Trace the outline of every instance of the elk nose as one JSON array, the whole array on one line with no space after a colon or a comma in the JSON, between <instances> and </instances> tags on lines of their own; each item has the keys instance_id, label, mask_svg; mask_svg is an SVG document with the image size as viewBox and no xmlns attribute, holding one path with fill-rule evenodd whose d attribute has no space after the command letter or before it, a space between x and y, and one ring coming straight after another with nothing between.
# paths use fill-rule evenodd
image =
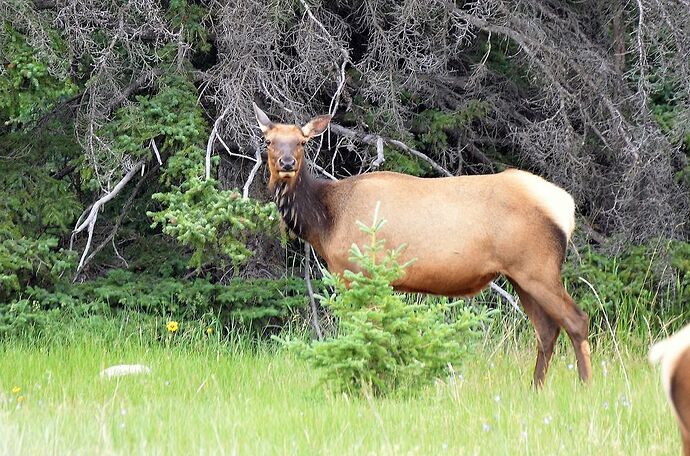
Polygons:
<instances>
[{"instance_id":1,"label":"elk nose","mask_svg":"<svg viewBox=\"0 0 690 456\"><path fill-rule=\"evenodd\" d=\"M294 158L292 157L281 157L278 161L279 165L283 171L291 171L295 169L296 162Z\"/></svg>"}]
</instances>

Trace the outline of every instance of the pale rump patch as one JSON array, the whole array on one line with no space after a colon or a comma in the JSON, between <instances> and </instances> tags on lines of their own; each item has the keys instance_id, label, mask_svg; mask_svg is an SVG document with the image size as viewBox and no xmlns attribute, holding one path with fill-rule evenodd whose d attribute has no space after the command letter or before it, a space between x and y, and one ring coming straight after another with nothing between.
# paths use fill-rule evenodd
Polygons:
<instances>
[{"instance_id":1,"label":"pale rump patch","mask_svg":"<svg viewBox=\"0 0 690 456\"><path fill-rule=\"evenodd\" d=\"M672 402L671 391L671 383L672 377L679 359L686 350L690 349L690 325L687 325L676 333L668 338L654 344L651 348L648 355L650 362L656 364L661 362L662 370L662 380L665 392L670 402Z\"/></svg>"},{"instance_id":2,"label":"pale rump patch","mask_svg":"<svg viewBox=\"0 0 690 456\"><path fill-rule=\"evenodd\" d=\"M564 232L569 240L575 227L575 220L574 216L575 206L574 201L570 194L561 188L549 182L538 176L523 171L513 170L513 175L518 178L533 197L539 202L546 213Z\"/></svg>"}]
</instances>

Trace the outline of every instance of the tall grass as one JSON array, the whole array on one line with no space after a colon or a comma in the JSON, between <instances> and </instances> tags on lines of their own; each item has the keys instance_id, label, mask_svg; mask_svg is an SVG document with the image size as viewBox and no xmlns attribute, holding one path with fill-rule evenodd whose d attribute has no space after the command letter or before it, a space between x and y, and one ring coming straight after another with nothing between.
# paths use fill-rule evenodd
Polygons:
<instances>
[{"instance_id":1,"label":"tall grass","mask_svg":"<svg viewBox=\"0 0 690 456\"><path fill-rule=\"evenodd\" d=\"M664 455L678 452L677 432L654 369L644 361L644 351L624 345L617 355L601 335L593 355L594 377L590 387L578 383L572 348L564 340L558 348L543 391L533 392L530 383L534 358L534 339L522 320L515 316L513 334L507 325L495 331L449 376L411 396L357 399L330 393L317 384L318 373L274 345L250 342L246 337L226 339L184 321L178 334L165 334L165 321L98 321L64 329L63 334L29 342L16 340L0 344L0 454L488 454L577 454ZM153 369L150 375L102 381L97 374L102 368L119 363L145 363Z\"/></svg>"}]
</instances>

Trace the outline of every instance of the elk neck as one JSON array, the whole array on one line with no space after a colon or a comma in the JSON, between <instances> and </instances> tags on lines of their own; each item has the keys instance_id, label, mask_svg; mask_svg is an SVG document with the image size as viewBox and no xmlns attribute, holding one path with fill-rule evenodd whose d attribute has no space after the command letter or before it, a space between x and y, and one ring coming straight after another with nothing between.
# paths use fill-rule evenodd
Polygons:
<instances>
[{"instance_id":1,"label":"elk neck","mask_svg":"<svg viewBox=\"0 0 690 456\"><path fill-rule=\"evenodd\" d=\"M326 199L331 182L323 179L314 178L306 169L306 165L301 167L299 174L293 178L294 182L277 182L273 190L273 197L283 221L291 231L301 238L313 244L318 251L321 243L326 237L332 226L333 218Z\"/></svg>"}]
</instances>

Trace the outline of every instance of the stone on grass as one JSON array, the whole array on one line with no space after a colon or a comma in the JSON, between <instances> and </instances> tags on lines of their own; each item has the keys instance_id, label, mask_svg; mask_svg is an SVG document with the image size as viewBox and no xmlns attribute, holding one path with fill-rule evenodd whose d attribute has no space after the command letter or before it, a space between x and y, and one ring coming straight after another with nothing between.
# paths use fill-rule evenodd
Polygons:
<instances>
[{"instance_id":1,"label":"stone on grass","mask_svg":"<svg viewBox=\"0 0 690 456\"><path fill-rule=\"evenodd\" d=\"M133 375L150 374L152 370L147 366L140 364L123 364L109 367L105 369L100 372L100 377L104 379L108 379L116 377L120 377L129 375Z\"/></svg>"}]
</instances>

